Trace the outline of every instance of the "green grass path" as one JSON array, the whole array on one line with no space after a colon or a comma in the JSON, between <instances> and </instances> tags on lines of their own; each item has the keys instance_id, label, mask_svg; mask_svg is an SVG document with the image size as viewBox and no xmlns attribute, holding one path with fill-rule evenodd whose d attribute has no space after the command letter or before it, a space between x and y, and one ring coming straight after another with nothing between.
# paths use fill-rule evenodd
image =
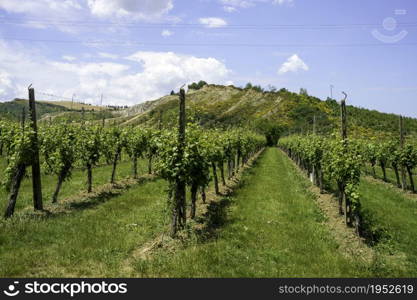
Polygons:
<instances>
[{"instance_id":1,"label":"green grass path","mask_svg":"<svg viewBox=\"0 0 417 300\"><path fill-rule=\"evenodd\" d=\"M214 235L204 236L193 233L184 243L174 243L151 252L150 259L133 258L132 253L158 236L165 230L168 219L166 212L166 183L162 180L151 181L132 187L119 195L90 207L71 211L67 214L43 218L31 218L18 215L7 221L0 221L0 277L77 277L81 276L101 277L122 277L126 276L149 277L362 277L385 276L415 276L416 256L416 203L410 199L404 198L395 190L378 183L361 182L362 205L373 215L376 223L390 232L391 240L376 247L376 261L368 262L344 254L332 236L330 228L308 189L309 183L283 153L277 149L270 148L263 153L253 167L244 172L241 186L230 196L223 199L212 211L216 211L211 220L215 226ZM108 169L97 169L97 177L104 181L108 176ZM121 165L121 175L128 172L128 166ZM129 274L126 273L126 262L130 262Z\"/></svg>"},{"instance_id":2,"label":"green grass path","mask_svg":"<svg viewBox=\"0 0 417 300\"><path fill-rule=\"evenodd\" d=\"M62 184L62 187L60 192L58 201L87 190L87 175L86 170L78 169L74 169L70 178ZM18 212L23 208L33 206L32 193L32 179L29 177L25 177L22 181L16 205L15 211ZM101 165L93 168L93 189L98 187L104 184L109 183L112 170L112 165ZM57 176L53 174L42 174L42 190L44 203L51 203L52 195L55 190L57 181ZM131 175L131 161L123 161L117 165L116 174L116 181L127 177ZM3 186L0 190L0 215L2 216L7 205L8 193ZM139 174L144 174L147 169L147 162L143 159L138 160L138 168ZM4 176L3 172L7 166L5 160L0 158L0 179ZM29 166L26 171L26 175L31 175L31 169Z\"/></svg>"},{"instance_id":3,"label":"green grass path","mask_svg":"<svg viewBox=\"0 0 417 300\"><path fill-rule=\"evenodd\" d=\"M364 216L368 221L372 230L377 232L381 240L376 248L393 256L392 262L391 273L393 276L404 277L417 277L417 201L414 199L405 195L401 190L396 187L372 180L362 179L359 189L361 197L361 204L365 214Z\"/></svg>"},{"instance_id":4,"label":"green grass path","mask_svg":"<svg viewBox=\"0 0 417 300\"><path fill-rule=\"evenodd\" d=\"M68 214L41 219L20 218L16 217L6 222L0 222L0 277L27 277L77 277L81 276L98 277L124 277L120 272L120 266L123 262L137 246L153 238L163 230L163 219L166 200L165 192L166 186L164 180L155 180L131 188L121 195L110 199L92 208L74 211Z\"/></svg>"},{"instance_id":5,"label":"green grass path","mask_svg":"<svg viewBox=\"0 0 417 300\"><path fill-rule=\"evenodd\" d=\"M215 277L310 277L367 276L366 266L360 266L340 253L337 244L332 238L328 228L322 222L324 218L316 206L312 195L306 191L306 180L302 178L288 159L277 149L270 148L265 151L254 168L247 171L243 178L244 184L228 201L225 224L218 229L219 236L203 242L196 241L183 249L172 254L161 251L157 252L151 261L138 260L134 266L138 276Z\"/></svg>"}]
</instances>

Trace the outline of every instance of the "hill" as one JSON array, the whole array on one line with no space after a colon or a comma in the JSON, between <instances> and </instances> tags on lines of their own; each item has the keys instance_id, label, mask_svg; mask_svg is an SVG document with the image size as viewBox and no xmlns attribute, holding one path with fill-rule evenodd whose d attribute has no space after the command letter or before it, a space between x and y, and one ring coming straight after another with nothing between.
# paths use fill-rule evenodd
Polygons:
<instances>
[{"instance_id":1,"label":"hill","mask_svg":"<svg viewBox=\"0 0 417 300\"><path fill-rule=\"evenodd\" d=\"M258 87L240 88L232 86L212 85L205 85L196 89L189 89L186 95L187 115L206 127L252 126L263 128L272 126L278 128L285 133L304 133L313 131L313 120L316 120L316 132L324 134L329 134L338 130L340 109L337 101L333 99L322 100L306 93L294 93L284 89L276 91L263 91ZM178 106L178 94L173 94L139 104L123 110L113 107L106 108L67 101L37 101L37 118L44 121L52 120L61 121L69 120L77 122L86 121L95 121L100 122L104 117L107 124L158 126L161 124L166 127L175 126L177 122ZM357 136L368 137L392 135L398 135L398 115L381 112L347 105L350 134ZM23 107L28 107L27 100L17 99L9 102L0 103L0 117L16 120L20 120ZM406 134L417 137L417 119L411 118L404 118Z\"/></svg>"},{"instance_id":2,"label":"hill","mask_svg":"<svg viewBox=\"0 0 417 300\"><path fill-rule=\"evenodd\" d=\"M96 106L76 102L72 103L71 101L44 101L40 100L36 102L36 111L38 120L53 118L58 120L69 119L77 121L82 119L91 120L101 119L104 117L109 118L113 115L109 112L112 108ZM0 117L16 121L21 119L23 109L28 113L28 100L24 99L13 99L15 100L4 102L0 102Z\"/></svg>"},{"instance_id":3,"label":"hill","mask_svg":"<svg viewBox=\"0 0 417 300\"><path fill-rule=\"evenodd\" d=\"M316 119L316 131L323 133L330 133L339 129L339 118L340 110L338 102L333 99L322 100L306 94L297 94L284 89L272 92L262 91L256 88L239 88L232 86L206 85L197 90L189 89L186 95L188 116L193 118L203 125L209 127L223 127L239 125L255 125L269 123L275 124L285 130L293 132L302 132L313 131L313 120ZM161 122L166 126L171 126L175 124L178 110L178 95L168 95L159 99L136 105L121 112L121 117L117 118L120 123L127 125L136 125L143 124L155 126ZM398 135L398 115L385 113L347 105L349 120L349 129L351 133L362 136L383 135ZM409 135L417 136L417 119L411 118L404 118L406 130Z\"/></svg>"},{"instance_id":4,"label":"hill","mask_svg":"<svg viewBox=\"0 0 417 300\"><path fill-rule=\"evenodd\" d=\"M56 105L64 107L71 110L75 110L79 111L83 109L87 111L99 111L108 109L104 106L98 106L87 104L77 102L65 101L42 101L42 100L37 103L44 103Z\"/></svg>"},{"instance_id":5,"label":"hill","mask_svg":"<svg viewBox=\"0 0 417 300\"><path fill-rule=\"evenodd\" d=\"M23 108L28 112L28 100L20 99L16 99L6 102L0 102L0 116L12 120L16 120L16 121L21 119ZM48 102L38 101L36 108L37 118L39 119L46 114L57 113L71 110L67 108L58 104L53 104Z\"/></svg>"}]
</instances>

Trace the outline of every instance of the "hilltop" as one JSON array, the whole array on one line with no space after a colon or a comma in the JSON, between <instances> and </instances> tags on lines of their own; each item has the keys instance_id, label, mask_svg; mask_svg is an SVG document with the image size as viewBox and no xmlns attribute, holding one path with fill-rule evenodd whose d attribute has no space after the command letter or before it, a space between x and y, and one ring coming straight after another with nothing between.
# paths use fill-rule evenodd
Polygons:
<instances>
[{"instance_id":1,"label":"hilltop","mask_svg":"<svg viewBox=\"0 0 417 300\"><path fill-rule=\"evenodd\" d=\"M312 131L314 117L316 120L316 128L319 133L331 133L339 127L339 103L333 99L322 100L306 93L294 93L284 89L272 92L263 91L256 87L250 88L240 88L232 86L212 85L205 85L197 90L189 89L186 96L188 115L204 126L211 127L224 127L236 125L249 125L269 123L275 124L285 129L291 128L291 132L303 132ZM146 125L155 126L161 122L166 126L171 126L175 124L178 110L178 94L164 96L156 100L140 103L121 112L121 116L117 119L119 123L126 125ZM398 134L398 115L385 113L347 105L349 120L349 130L356 135L365 136L394 134ZM417 119L411 118L405 118L405 126L409 134L417 135Z\"/></svg>"}]
</instances>

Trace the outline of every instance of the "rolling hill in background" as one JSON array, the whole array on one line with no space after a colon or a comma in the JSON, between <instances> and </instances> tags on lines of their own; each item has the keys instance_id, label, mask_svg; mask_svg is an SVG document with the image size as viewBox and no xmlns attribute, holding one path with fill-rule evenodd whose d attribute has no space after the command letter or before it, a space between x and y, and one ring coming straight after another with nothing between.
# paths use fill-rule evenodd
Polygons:
<instances>
[{"instance_id":1,"label":"rolling hill in background","mask_svg":"<svg viewBox=\"0 0 417 300\"><path fill-rule=\"evenodd\" d=\"M95 120L104 118L114 118L113 114L114 108L101 106L96 106L82 103L67 101L46 101L40 100L36 102L36 111L38 120L46 120L53 119L57 121L69 119L73 121L81 121L82 119L89 120ZM0 117L2 117L10 120L19 121L22 116L23 108L27 115L28 111L28 100L24 99L13 99L15 100L4 102L0 102Z\"/></svg>"},{"instance_id":2,"label":"rolling hill in background","mask_svg":"<svg viewBox=\"0 0 417 300\"><path fill-rule=\"evenodd\" d=\"M264 126L269 123L278 126L285 132L292 133L304 133L313 131L313 120L316 119L316 132L325 134L329 134L339 129L339 118L340 110L338 102L333 99L322 100L309 95L305 92L299 94L283 89L276 91L263 91L259 87L245 88L217 85L205 85L198 89L189 89L186 95L187 111L188 116L206 127L253 126ZM37 101L37 118L43 121L49 120L78 122L85 121L99 122L104 118L107 124L115 124L133 126L139 125L148 126L157 126L161 124L166 127L176 126L178 111L178 94L171 94L152 101L148 101L123 110L78 103L74 105L67 101ZM398 134L399 115L385 113L352 106L347 106L348 114L349 130L353 135L367 137ZM0 116L16 121L20 119L23 107L28 107L28 100L16 99L9 102L0 103ZM417 119L405 117L404 122L407 134L417 138Z\"/></svg>"},{"instance_id":3,"label":"rolling hill in background","mask_svg":"<svg viewBox=\"0 0 417 300\"><path fill-rule=\"evenodd\" d=\"M0 102L0 116L12 120L16 120L16 121L20 120L22 115L23 110L24 108L27 114L28 108L28 100L20 99L16 99L6 102ZM43 115L47 114L58 113L71 110L66 107L62 106L58 104L54 104L46 102L38 101L36 106L37 118L40 119Z\"/></svg>"},{"instance_id":4,"label":"rolling hill in background","mask_svg":"<svg viewBox=\"0 0 417 300\"><path fill-rule=\"evenodd\" d=\"M249 125L269 123L277 124L284 129L293 132L304 132L312 131L314 117L316 120L316 130L320 133L331 133L339 127L339 118L340 110L338 102L333 99L321 100L305 93L301 94L291 92L285 89L273 92L262 91L256 88L239 88L232 86L206 85L197 90L189 89L186 95L186 99L188 114L204 126L211 127L224 127L238 125ZM121 112L121 116L115 119L118 123L126 125L145 125L156 126L161 121L166 126L172 126L176 124L178 109L178 95L168 95L156 100L136 105ZM363 136L398 134L399 116L352 106L347 106L350 133ZM409 135L417 136L417 119L405 117L404 121L406 130Z\"/></svg>"}]
</instances>

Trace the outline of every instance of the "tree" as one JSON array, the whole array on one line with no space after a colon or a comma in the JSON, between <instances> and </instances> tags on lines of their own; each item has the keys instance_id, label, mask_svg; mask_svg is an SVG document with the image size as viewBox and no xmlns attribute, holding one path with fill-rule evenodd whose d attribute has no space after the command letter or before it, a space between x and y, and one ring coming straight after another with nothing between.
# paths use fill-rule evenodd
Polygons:
<instances>
[{"instance_id":1,"label":"tree","mask_svg":"<svg viewBox=\"0 0 417 300\"><path fill-rule=\"evenodd\" d=\"M256 127L259 132L265 136L267 142L267 146L271 147L276 146L280 136L281 135L283 131L283 127L278 124L275 122L266 119L262 119L257 122Z\"/></svg>"},{"instance_id":2,"label":"tree","mask_svg":"<svg viewBox=\"0 0 417 300\"><path fill-rule=\"evenodd\" d=\"M254 90L259 92L263 92L264 91L262 87L259 85L255 85L251 88Z\"/></svg>"},{"instance_id":3,"label":"tree","mask_svg":"<svg viewBox=\"0 0 417 300\"><path fill-rule=\"evenodd\" d=\"M252 89L253 85L249 82L245 85L245 89Z\"/></svg>"},{"instance_id":4,"label":"tree","mask_svg":"<svg viewBox=\"0 0 417 300\"><path fill-rule=\"evenodd\" d=\"M274 86L269 84L267 87L267 88L270 92L275 93L277 90L278 89Z\"/></svg>"},{"instance_id":5,"label":"tree","mask_svg":"<svg viewBox=\"0 0 417 300\"><path fill-rule=\"evenodd\" d=\"M308 94L307 89L303 88L300 88L299 94L301 95L308 96Z\"/></svg>"},{"instance_id":6,"label":"tree","mask_svg":"<svg viewBox=\"0 0 417 300\"><path fill-rule=\"evenodd\" d=\"M189 89L198 90L202 88L203 86L207 85L207 82L201 80L197 83L195 83L195 82L189 85L188 86Z\"/></svg>"}]
</instances>

